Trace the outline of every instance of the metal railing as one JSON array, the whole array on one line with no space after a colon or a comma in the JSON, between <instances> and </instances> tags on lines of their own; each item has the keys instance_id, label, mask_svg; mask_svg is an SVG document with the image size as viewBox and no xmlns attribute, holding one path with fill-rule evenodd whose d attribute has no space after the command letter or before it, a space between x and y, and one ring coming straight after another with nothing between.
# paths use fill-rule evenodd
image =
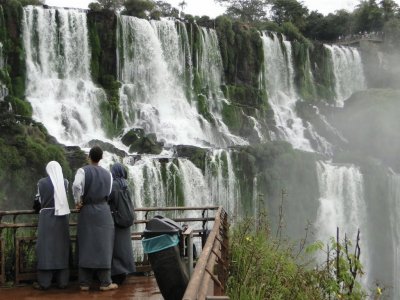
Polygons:
<instances>
[{"instance_id":1,"label":"metal railing","mask_svg":"<svg viewBox=\"0 0 400 300\"><path fill-rule=\"evenodd\" d=\"M188 223L196 223L201 222L201 229L194 229L190 228L182 233L187 241L186 254L189 274L193 273L186 292L188 299L206 299L208 287L211 278L214 283L214 295L223 295L227 278L228 256L228 228L227 215L221 207L211 206L203 207L167 207L141 208L135 209L135 212L144 214L143 218L135 220L135 225L144 224L155 214L161 212L176 212L177 216L171 219L177 222ZM23 229L31 228L36 230L38 217L33 210L22 210L18 211L0 211L0 284L6 283L6 249L11 248L8 243L12 243L14 254L14 270L12 270L14 283L18 284L26 280L34 280L36 276L36 267L32 262L28 264L28 260L32 258L36 238L35 234L31 232L30 236L24 236L25 232L19 232ZM203 249L193 272L193 250L192 245L194 237L201 239ZM183 211L201 211L201 217L181 217ZM143 231L132 232L131 236L132 240L137 240L141 239ZM207 227L210 222L214 222L213 228L210 232ZM4 237L4 230L9 230L7 241ZM17 219L20 217L30 220L27 222L23 222ZM71 241L75 244L76 237L71 234ZM70 226L75 228L76 222L70 221ZM71 210L72 214L78 214L79 210ZM8 222L2 222L5 217L9 219ZM198 297L193 298L193 293L197 293Z\"/></svg>"}]
</instances>

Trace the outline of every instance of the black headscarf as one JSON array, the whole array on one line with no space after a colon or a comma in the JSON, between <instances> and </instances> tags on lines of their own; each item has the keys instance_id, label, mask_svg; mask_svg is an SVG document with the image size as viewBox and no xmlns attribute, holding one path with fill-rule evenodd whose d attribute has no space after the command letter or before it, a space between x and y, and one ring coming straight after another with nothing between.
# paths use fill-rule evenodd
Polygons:
<instances>
[{"instance_id":1,"label":"black headscarf","mask_svg":"<svg viewBox=\"0 0 400 300\"><path fill-rule=\"evenodd\" d=\"M123 165L119 163L116 163L112 166L111 171L113 179L117 181L122 189L126 189L127 187L127 173Z\"/></svg>"}]
</instances>

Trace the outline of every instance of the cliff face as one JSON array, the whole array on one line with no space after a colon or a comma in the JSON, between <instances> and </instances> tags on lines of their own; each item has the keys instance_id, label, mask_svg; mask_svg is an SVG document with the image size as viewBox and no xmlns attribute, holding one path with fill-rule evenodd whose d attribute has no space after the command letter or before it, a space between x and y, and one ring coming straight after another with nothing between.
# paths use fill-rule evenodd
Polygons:
<instances>
[{"instance_id":1,"label":"cliff face","mask_svg":"<svg viewBox=\"0 0 400 300\"><path fill-rule=\"evenodd\" d=\"M37 189L36 185L38 180L45 175L45 165L52 160L57 160L62 166L66 177L71 181L72 171L77 169L77 160L85 160L85 154L79 149L72 149L63 147L52 137L48 135L46 128L32 119L32 107L25 99L25 76L26 72L25 63L25 55L22 43L22 29L21 24L23 9L17 2L11 1L7 4L0 6L0 41L3 46L2 51L4 66L0 71L0 80L7 87L8 95L0 103L0 209L30 209Z\"/></svg>"},{"instance_id":2,"label":"cliff face","mask_svg":"<svg viewBox=\"0 0 400 300\"><path fill-rule=\"evenodd\" d=\"M8 188L2 189L2 197L6 199L16 198L21 199L28 198L34 193L36 181L44 174L44 166L50 159L58 159L63 165L69 177L84 161L84 154L78 149L64 147L48 135L45 128L32 120L32 108L25 98L25 87L26 75L21 23L23 8L14 1L0 7L0 40L3 45L3 53L6 64L0 71L0 79L10 92L1 106L2 117L0 137L3 153L11 153L1 160L0 184ZM223 79L219 87L227 101L223 102L221 112L222 120L233 134L246 138L252 146L239 151L236 160L238 171L243 173L243 177L252 178L261 172L265 178L271 179L276 171L272 170L270 174L264 174L263 169L251 162L255 160L276 164L270 155L271 151L283 156L288 152L294 161L303 160L296 151L287 146L269 144L256 150L252 149L260 143L271 139L270 133L275 131L276 124L267 89L261 79L265 70L263 44L261 33L245 24L219 16L214 22L209 22L208 26L213 26L218 39L218 45L222 61ZM326 109L326 104L333 104L335 96L334 86L335 80L331 55L323 44L293 40L292 45L292 53L295 89L301 99L296 106L297 112L302 118L315 126L318 133L327 137L334 144L352 151L357 151L365 146L355 123L348 124L347 119L364 121L375 116L383 117L378 109L369 116L360 106L353 110L353 104L346 105L343 113L339 113L331 120L349 135L348 139L357 141L359 136L361 141L349 146L331 133L315 111L315 105L320 106L322 110ZM118 18L113 12L106 10L87 13L88 34L91 51L91 70L92 80L106 91L107 101L100 105L102 125L109 137L118 137L122 132L124 123L120 108L119 90L121 85L118 80L117 67L121 47L118 43ZM197 53L201 52L202 29L192 21L176 25L186 27L191 54L193 74L184 74L187 99L196 103L199 114L212 125L217 122L211 114L211 104L215 95L201 74L196 71L199 63ZM389 75L376 77L372 71L379 69L384 73L385 62L393 62L396 56L382 56L380 50L372 47L361 46L362 52L366 62L365 69L370 86L394 86L400 76ZM388 160L388 164L395 163L396 148L383 153L381 149L370 148L366 155L376 155L381 158ZM244 180L241 184L243 192L248 190L248 202L253 196L249 189L251 182ZM17 191L12 189L16 181L29 188ZM387 138L384 143L397 138L393 131ZM266 193L276 198L278 192L266 189ZM379 132L381 123L371 127L372 132ZM256 133L255 126L264 135L264 141ZM282 36L278 34L279 41L284 49ZM340 127L346 123L352 130ZM140 153L148 150L134 148ZM375 103L379 99L375 98L370 101ZM199 166L198 158L193 159ZM314 190L311 198L316 198ZM310 173L309 178L316 177Z\"/></svg>"}]
</instances>

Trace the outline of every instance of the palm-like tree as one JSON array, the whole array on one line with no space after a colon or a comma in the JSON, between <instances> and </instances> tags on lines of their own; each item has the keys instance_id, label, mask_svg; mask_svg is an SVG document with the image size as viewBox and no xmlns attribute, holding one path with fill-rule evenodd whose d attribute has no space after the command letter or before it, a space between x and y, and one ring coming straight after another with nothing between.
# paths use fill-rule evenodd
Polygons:
<instances>
[{"instance_id":1,"label":"palm-like tree","mask_svg":"<svg viewBox=\"0 0 400 300\"><path fill-rule=\"evenodd\" d=\"M184 1L181 1L178 5L181 9L181 13L182 13L184 9L187 5L187 2L183 0Z\"/></svg>"}]
</instances>

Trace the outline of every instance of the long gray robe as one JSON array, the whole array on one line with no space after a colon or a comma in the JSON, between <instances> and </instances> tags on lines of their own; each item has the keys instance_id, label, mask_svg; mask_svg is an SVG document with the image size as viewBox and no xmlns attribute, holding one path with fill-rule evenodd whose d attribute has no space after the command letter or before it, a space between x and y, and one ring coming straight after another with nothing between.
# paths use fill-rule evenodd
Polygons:
<instances>
[{"instance_id":1,"label":"long gray robe","mask_svg":"<svg viewBox=\"0 0 400 300\"><path fill-rule=\"evenodd\" d=\"M69 266L70 243L69 226L69 215L57 216L54 215L54 188L49 176L38 181L38 187L39 193L41 200L41 210L39 215L38 232L36 251L38 263L37 264L37 269L42 270L52 270L67 269ZM64 181L66 190L67 190L68 182L65 178Z\"/></svg>"},{"instance_id":2,"label":"long gray robe","mask_svg":"<svg viewBox=\"0 0 400 300\"><path fill-rule=\"evenodd\" d=\"M122 228L115 225L115 234L113 254L112 263L112 267L111 272L112 276L122 274L129 274L135 272L135 267L131 236L131 228ZM114 179L113 183L109 201L111 202L114 201L116 202L119 196L118 192L121 188L118 182Z\"/></svg>"},{"instance_id":3,"label":"long gray robe","mask_svg":"<svg viewBox=\"0 0 400 300\"><path fill-rule=\"evenodd\" d=\"M84 167L85 175L85 185L83 199L83 206L80 211L78 219L77 233L78 239L79 262L78 263L80 268L103 269L110 269L111 265L114 239L114 225L110 209L107 202L110 191L111 179L110 173L101 167L89 165Z\"/></svg>"}]
</instances>

